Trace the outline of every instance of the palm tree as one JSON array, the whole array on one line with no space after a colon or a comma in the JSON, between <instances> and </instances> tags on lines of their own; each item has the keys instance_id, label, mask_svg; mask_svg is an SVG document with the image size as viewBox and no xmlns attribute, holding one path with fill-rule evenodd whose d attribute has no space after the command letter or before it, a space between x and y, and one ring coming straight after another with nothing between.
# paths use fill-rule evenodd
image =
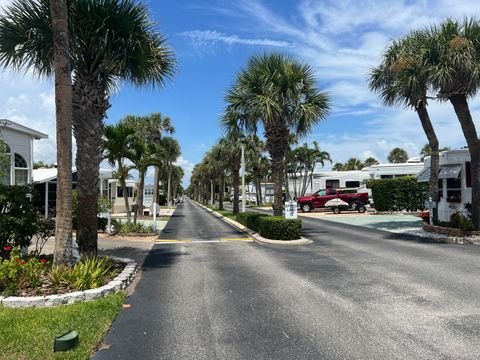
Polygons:
<instances>
[{"instance_id":1,"label":"palm tree","mask_svg":"<svg viewBox=\"0 0 480 360\"><path fill-rule=\"evenodd\" d=\"M419 49L424 46L425 36L419 31L411 33L403 39L393 42L384 53L382 63L371 71L369 83L370 89L380 94L381 99L387 106L402 105L415 110L428 140L431 151L431 157L429 187L429 193L434 202L438 202L439 143L427 109L427 104L429 84L429 72L422 58L424 52ZM396 148L390 153L388 160L393 163L401 163L408 161L408 154L402 149ZM438 217L437 210L434 210L433 216L435 223Z\"/></svg>"},{"instance_id":2,"label":"palm tree","mask_svg":"<svg viewBox=\"0 0 480 360\"><path fill-rule=\"evenodd\" d=\"M347 160L347 161L343 166L342 170L346 171L357 170L361 170L363 169L365 165L364 164L360 159L356 158L351 158Z\"/></svg>"},{"instance_id":3,"label":"palm tree","mask_svg":"<svg viewBox=\"0 0 480 360\"><path fill-rule=\"evenodd\" d=\"M435 26L423 32L422 52L424 56L424 63L429 72L429 80L432 86L437 93L437 98L443 101L449 101L452 105L459 121L467 143L471 159L472 199L472 220L476 229L480 229L480 140L468 104L468 99L476 95L480 85L480 44L478 40L480 36L480 23L478 19L466 19L461 23L455 20L449 19L445 21L439 26Z\"/></svg>"},{"instance_id":4,"label":"palm tree","mask_svg":"<svg viewBox=\"0 0 480 360\"><path fill-rule=\"evenodd\" d=\"M432 150L430 145L429 144L425 144L422 148L422 149L420 153L421 160L423 161L425 157L433 155L432 154ZM439 152L441 152L451 150L451 148L449 147L441 147L443 148L439 148Z\"/></svg>"},{"instance_id":5,"label":"palm tree","mask_svg":"<svg viewBox=\"0 0 480 360\"><path fill-rule=\"evenodd\" d=\"M123 190L123 194L127 216L127 222L131 222L131 213L129 204L128 193L126 184L126 180L130 177L129 172L133 167L125 164L125 159L132 156L128 144L134 134L134 128L123 122L120 122L115 125L109 125L105 127L105 133L102 148L104 152L104 156L113 167L117 164L116 176Z\"/></svg>"},{"instance_id":6,"label":"palm tree","mask_svg":"<svg viewBox=\"0 0 480 360\"><path fill-rule=\"evenodd\" d=\"M233 214L239 214L239 201L240 179L241 157L241 151L240 142L237 136L233 134L224 138L220 139L219 144L221 148L222 153L222 157L228 166L231 174L233 191Z\"/></svg>"},{"instance_id":7,"label":"palm tree","mask_svg":"<svg viewBox=\"0 0 480 360\"><path fill-rule=\"evenodd\" d=\"M379 161L373 157L371 157L367 158L364 162L364 166L366 167L369 167L374 165L378 165L379 163Z\"/></svg>"},{"instance_id":8,"label":"palm tree","mask_svg":"<svg viewBox=\"0 0 480 360\"><path fill-rule=\"evenodd\" d=\"M148 85L155 86L163 86L167 78L171 77L175 70L175 59L164 38L155 28L155 24L149 18L149 12L146 6L133 0L71 0L69 8L71 52L70 61L74 75L73 90L73 124L77 147L76 161L78 181L79 211L77 241L83 254L95 254L97 250L97 205L99 169L103 128L103 120L109 105L109 95L117 86L120 81L126 81L138 86ZM0 16L0 64L15 69L31 69L40 75L51 75L53 67L53 39L51 29L51 20L48 9L49 0L15 0Z\"/></svg>"},{"instance_id":9,"label":"palm tree","mask_svg":"<svg viewBox=\"0 0 480 360\"><path fill-rule=\"evenodd\" d=\"M407 162L409 157L407 152L404 149L397 147L393 149L392 149L389 154L387 158L390 163L405 163Z\"/></svg>"},{"instance_id":10,"label":"palm tree","mask_svg":"<svg viewBox=\"0 0 480 360\"><path fill-rule=\"evenodd\" d=\"M290 132L292 131L299 137L307 135L317 123L328 115L330 107L329 95L318 90L312 68L284 54L273 53L252 57L248 62L247 67L237 74L234 85L228 90L225 98L227 105L222 122L227 131L236 131L240 128L252 133L256 133L259 123L263 126L267 149L270 155L272 163L272 172L274 183L274 215L282 215L282 186L284 174L284 159L288 149Z\"/></svg>"},{"instance_id":11,"label":"palm tree","mask_svg":"<svg viewBox=\"0 0 480 360\"><path fill-rule=\"evenodd\" d=\"M69 48L68 9L66 0L51 0L50 5L53 34L53 48L55 83L56 121L57 149L57 164L56 219L54 261L56 265L72 263L72 132L71 128L72 120L72 87L69 54Z\"/></svg>"},{"instance_id":12,"label":"palm tree","mask_svg":"<svg viewBox=\"0 0 480 360\"><path fill-rule=\"evenodd\" d=\"M344 164L338 162L336 163L332 166L332 170L335 171L343 171L344 169Z\"/></svg>"},{"instance_id":13,"label":"palm tree","mask_svg":"<svg viewBox=\"0 0 480 360\"><path fill-rule=\"evenodd\" d=\"M173 164L178 158L181 154L180 147L178 141L170 137L164 137L161 142L161 146L165 149L165 158L166 166L168 170L167 189L167 206L171 207L171 203L172 193L171 188L172 170Z\"/></svg>"}]
</instances>

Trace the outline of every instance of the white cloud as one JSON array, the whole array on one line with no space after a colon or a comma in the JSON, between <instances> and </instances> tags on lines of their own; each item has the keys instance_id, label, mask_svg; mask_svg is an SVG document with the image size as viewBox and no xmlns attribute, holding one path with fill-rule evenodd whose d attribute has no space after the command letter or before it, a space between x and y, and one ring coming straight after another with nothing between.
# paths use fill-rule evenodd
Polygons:
<instances>
[{"instance_id":1,"label":"white cloud","mask_svg":"<svg viewBox=\"0 0 480 360\"><path fill-rule=\"evenodd\" d=\"M288 47L291 45L285 41L281 41L273 40L265 38L260 39L252 38L242 38L236 35L229 35L214 31L206 30L208 31L193 30L195 31L186 31L179 34L183 36L192 40L196 47L200 47L209 45L213 43L223 43L229 45L239 44L244 45L258 46L281 47Z\"/></svg>"}]
</instances>

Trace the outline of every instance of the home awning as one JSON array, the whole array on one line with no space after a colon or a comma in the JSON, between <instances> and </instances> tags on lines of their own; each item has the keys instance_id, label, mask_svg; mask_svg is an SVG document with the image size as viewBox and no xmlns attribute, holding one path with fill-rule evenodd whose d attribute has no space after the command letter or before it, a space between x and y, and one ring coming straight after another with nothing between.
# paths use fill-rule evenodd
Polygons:
<instances>
[{"instance_id":1,"label":"home awning","mask_svg":"<svg viewBox=\"0 0 480 360\"><path fill-rule=\"evenodd\" d=\"M439 175L439 179L456 178L458 178L462 168L462 164L450 164L448 165L441 165L440 168Z\"/></svg>"},{"instance_id":2,"label":"home awning","mask_svg":"<svg viewBox=\"0 0 480 360\"><path fill-rule=\"evenodd\" d=\"M417 181L420 182L429 182L430 178L430 167L428 167L421 171L417 174Z\"/></svg>"}]
</instances>

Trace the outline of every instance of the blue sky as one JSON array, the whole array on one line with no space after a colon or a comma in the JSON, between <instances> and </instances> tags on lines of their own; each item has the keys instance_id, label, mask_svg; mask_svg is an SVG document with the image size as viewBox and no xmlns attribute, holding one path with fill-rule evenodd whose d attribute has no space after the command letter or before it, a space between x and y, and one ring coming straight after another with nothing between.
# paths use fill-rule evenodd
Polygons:
<instances>
[{"instance_id":1,"label":"blue sky","mask_svg":"<svg viewBox=\"0 0 480 360\"><path fill-rule=\"evenodd\" d=\"M152 0L147 2L154 19L176 53L179 68L176 77L163 89L154 91L138 89L125 84L111 98L112 106L108 113L107 123L114 123L127 114L146 114L157 111L171 117L177 130L175 136L180 142L183 153L179 163L189 172L195 163L200 161L204 153L222 134L218 121L224 105L223 98L225 90L232 82L235 74L253 54L272 51L286 52L311 65L316 73L319 87L330 92L333 102L332 114L303 141L317 140L323 149L330 153L334 161L345 161L351 157L365 158L373 156L384 162L389 151L396 146L406 148L411 156L416 156L426 140L415 113L403 108L385 108L368 89L366 84L369 67L378 63L381 52L391 39L402 35L410 30L437 23L449 16L457 18L475 15L480 16L480 1L457 1L453 7L451 1L328 1L299 0L295 1L240 0L233 2L224 0L192 1ZM35 160L55 161L55 153L53 84L48 81L39 81L30 76L5 72L0 75L0 117L10 119L50 134L50 139L35 142ZM447 104L432 103L429 109L442 146L460 147L465 145L462 133L451 107ZM480 118L480 104L477 97L470 102L475 119ZM0 0L0 5L8 4L10 0Z\"/></svg>"}]
</instances>

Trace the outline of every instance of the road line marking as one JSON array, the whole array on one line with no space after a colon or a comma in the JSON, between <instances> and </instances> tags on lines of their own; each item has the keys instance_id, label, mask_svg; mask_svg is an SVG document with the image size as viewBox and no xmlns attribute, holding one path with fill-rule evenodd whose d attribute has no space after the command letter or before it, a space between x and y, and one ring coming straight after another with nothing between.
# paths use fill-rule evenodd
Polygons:
<instances>
[{"instance_id":1,"label":"road line marking","mask_svg":"<svg viewBox=\"0 0 480 360\"><path fill-rule=\"evenodd\" d=\"M222 241L253 241L253 238L221 238Z\"/></svg>"},{"instance_id":2,"label":"road line marking","mask_svg":"<svg viewBox=\"0 0 480 360\"><path fill-rule=\"evenodd\" d=\"M193 241L191 240L175 240L163 239L159 239L161 240L156 240L156 243L171 243L175 242L176 243L188 243Z\"/></svg>"}]
</instances>

